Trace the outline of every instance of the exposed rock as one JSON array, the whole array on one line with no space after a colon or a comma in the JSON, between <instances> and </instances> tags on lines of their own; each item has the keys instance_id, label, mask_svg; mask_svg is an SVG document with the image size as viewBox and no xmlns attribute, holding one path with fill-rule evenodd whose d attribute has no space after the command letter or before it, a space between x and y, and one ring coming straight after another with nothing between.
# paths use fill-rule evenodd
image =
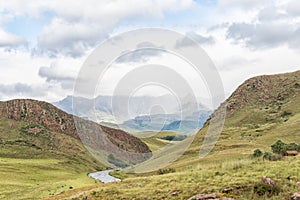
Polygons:
<instances>
[{"instance_id":1,"label":"exposed rock","mask_svg":"<svg viewBox=\"0 0 300 200\"><path fill-rule=\"evenodd\" d=\"M186 200L235 200L232 198L223 197L219 198L217 197L216 193L211 193L213 194L198 194L194 196L193 196Z\"/></svg>"},{"instance_id":2,"label":"exposed rock","mask_svg":"<svg viewBox=\"0 0 300 200\"><path fill-rule=\"evenodd\" d=\"M77 139L81 140L82 143L96 151L101 151L101 150L109 152L113 154L117 157L129 161L132 163L138 163L144 161L152 156L152 153L147 145L137 138L129 134L124 131L103 126L91 121L85 120L66 113L65 112L46 102L39 101L28 99L18 99L4 102L0 102L0 117L2 117L17 121L23 121L32 125L39 125L53 132L65 134ZM28 131L34 134L40 131L40 127L30 127ZM77 132L77 129L82 130Z\"/></svg>"},{"instance_id":3,"label":"exposed rock","mask_svg":"<svg viewBox=\"0 0 300 200\"><path fill-rule=\"evenodd\" d=\"M216 193L211 193L213 194L198 194L189 198L188 200L206 200L213 199L217 199L217 197Z\"/></svg>"},{"instance_id":4,"label":"exposed rock","mask_svg":"<svg viewBox=\"0 0 300 200\"><path fill-rule=\"evenodd\" d=\"M180 190L175 190L177 191L172 191L171 194L171 196L176 196L180 194L181 193L183 192Z\"/></svg>"},{"instance_id":5,"label":"exposed rock","mask_svg":"<svg viewBox=\"0 0 300 200\"><path fill-rule=\"evenodd\" d=\"M263 182L273 187L276 185L275 181L274 181L270 178L265 176L264 175L262 179L263 181Z\"/></svg>"},{"instance_id":6,"label":"exposed rock","mask_svg":"<svg viewBox=\"0 0 300 200\"><path fill-rule=\"evenodd\" d=\"M300 200L300 193L294 193L292 197L290 198L293 200Z\"/></svg>"},{"instance_id":7,"label":"exposed rock","mask_svg":"<svg viewBox=\"0 0 300 200\"><path fill-rule=\"evenodd\" d=\"M222 193L226 193L227 194L233 191L235 189L233 187L229 187L224 189L223 188Z\"/></svg>"}]
</instances>

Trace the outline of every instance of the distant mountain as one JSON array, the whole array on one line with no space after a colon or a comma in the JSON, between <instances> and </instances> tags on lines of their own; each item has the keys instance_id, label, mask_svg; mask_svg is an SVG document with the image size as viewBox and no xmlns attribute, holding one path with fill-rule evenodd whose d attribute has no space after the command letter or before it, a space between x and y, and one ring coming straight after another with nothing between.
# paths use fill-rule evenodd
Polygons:
<instances>
[{"instance_id":1,"label":"distant mountain","mask_svg":"<svg viewBox=\"0 0 300 200\"><path fill-rule=\"evenodd\" d=\"M133 97L129 99L125 96L99 96L94 99L90 99L79 97L75 97L69 96L58 102L53 103L54 105L67 112L78 116L87 119L103 124L109 124L110 127L118 127L130 131L136 131L151 130L149 131L164 130L179 131L184 133L188 133L194 131L202 126L211 113L211 110L200 104L198 106L198 112L194 112L197 110L197 105L193 104L187 97L182 107L178 104L177 99L169 95L155 97L151 96L143 96ZM182 121L181 129L171 123L177 122ZM159 105L164 108L164 110L158 109L156 110L152 108Z\"/></svg>"},{"instance_id":2,"label":"distant mountain","mask_svg":"<svg viewBox=\"0 0 300 200\"><path fill-rule=\"evenodd\" d=\"M125 121L122 125L126 127L128 127L135 130L144 131L153 131L166 130L183 133L190 134L194 133L196 131L203 126L203 125L212 112L207 110L203 110L198 113L193 113L187 117L183 119L180 118L182 117L178 114L170 114L162 115L164 114L153 115L137 116L136 118L129 120Z\"/></svg>"},{"instance_id":3,"label":"distant mountain","mask_svg":"<svg viewBox=\"0 0 300 200\"><path fill-rule=\"evenodd\" d=\"M0 127L2 131L0 131L0 142L1 148L0 155L6 157L55 157L62 157L75 160L79 163L84 163L90 167L94 167L108 165L112 166L114 164L108 162L107 158L108 154L112 154L117 158L122 160L128 164L134 164L148 159L152 155L147 145L137 138L121 130L116 129L100 125L94 122L85 120L71 115L63 111L48 103L34 100L21 99L4 102L0 102ZM96 161L92 154L98 158L100 162Z\"/></svg>"}]
</instances>

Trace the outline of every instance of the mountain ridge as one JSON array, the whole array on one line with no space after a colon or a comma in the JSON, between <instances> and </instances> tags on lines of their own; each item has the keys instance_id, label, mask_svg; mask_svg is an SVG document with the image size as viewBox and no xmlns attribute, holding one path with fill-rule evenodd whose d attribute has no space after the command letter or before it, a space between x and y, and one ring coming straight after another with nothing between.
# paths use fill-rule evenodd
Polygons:
<instances>
[{"instance_id":1,"label":"mountain ridge","mask_svg":"<svg viewBox=\"0 0 300 200\"><path fill-rule=\"evenodd\" d=\"M4 102L0 102L0 117L12 120L25 122L30 124L32 126L27 129L33 133L38 132L40 126L44 127L50 131L68 135L73 138L82 142L86 146L100 150L105 150L107 151L112 150L113 152L130 160L134 163L143 161L151 156L151 150L141 140L129 134L124 131L103 126L91 121L84 120L66 113L49 103L30 99L17 99ZM82 130L87 132L78 134L77 129L75 129L83 126L86 129ZM118 153L118 149L126 153ZM127 155L131 152L137 155Z\"/></svg>"}]
</instances>

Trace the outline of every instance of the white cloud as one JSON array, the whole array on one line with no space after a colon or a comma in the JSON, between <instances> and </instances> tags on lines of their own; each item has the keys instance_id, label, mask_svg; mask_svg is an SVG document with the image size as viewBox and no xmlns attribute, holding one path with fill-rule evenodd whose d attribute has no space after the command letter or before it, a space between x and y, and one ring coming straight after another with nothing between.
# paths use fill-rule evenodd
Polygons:
<instances>
[{"instance_id":1,"label":"white cloud","mask_svg":"<svg viewBox=\"0 0 300 200\"><path fill-rule=\"evenodd\" d=\"M117 1L89 1L89 4L82 0L74 4L73 1L65 2L68 9L66 9L61 5L61 1L55 1L49 4L49 8L54 11L57 15L48 26L47 25L39 35L38 40L38 47L40 51L49 53L52 55L62 54L74 57L82 56L89 48L93 47L110 34L115 26L127 19L142 18L156 18L163 17L165 11L173 11L185 9L189 7L194 3L190 0L147 1L145 0Z\"/></svg>"},{"instance_id":2,"label":"white cloud","mask_svg":"<svg viewBox=\"0 0 300 200\"><path fill-rule=\"evenodd\" d=\"M35 33L38 37L32 53L18 50L9 52L0 47L0 96L12 97L18 97L18 88L24 88L23 97L35 97L50 101L56 100L72 93L73 82L86 55L102 40L112 34L116 34L121 30L126 30L126 27L135 26L134 22L138 19L141 26L145 27L150 20L163 21L161 26L165 28L173 28L169 24L177 24L176 15L172 15L172 19L163 20L170 12L186 11L193 22L195 26L183 26L179 23L177 28L184 32L197 33L196 38L201 42L210 44L203 46L217 66L224 81L226 92L230 93L239 84L251 76L263 74L282 72L296 70L300 63L299 55L300 39L300 6L298 0L287 1L283 0L219 0L216 7L202 13L204 19L209 18L204 25L200 14L195 18L190 9L196 3L191 0L132 0L126 1L118 0L114 1L108 0L82 0L76 1L66 0L62 1L56 0L34 1L5 0L0 2L0 27L16 17L25 17L39 19L46 12L52 15L40 32ZM0 29L0 46L5 47L15 47L26 42L22 36L12 34ZM105 91L110 92L114 78L119 77L126 71L120 70L120 66L105 78L107 87ZM150 51L150 60L156 60L157 64L177 65L179 62L156 56ZM135 61L145 55L137 54L125 58L126 62ZM36 92L42 89L47 92L42 93L43 97L38 97ZM180 12L178 17L185 14ZM208 25L216 28L209 29ZM200 8L205 10L205 5ZM199 24L196 23L199 16ZM1 91L6 91L4 95Z\"/></svg>"},{"instance_id":3,"label":"white cloud","mask_svg":"<svg viewBox=\"0 0 300 200\"><path fill-rule=\"evenodd\" d=\"M287 12L294 16L300 16L300 1L298 0L291 0L287 5Z\"/></svg>"},{"instance_id":4,"label":"white cloud","mask_svg":"<svg viewBox=\"0 0 300 200\"><path fill-rule=\"evenodd\" d=\"M0 26L0 47L15 47L21 45L26 44L26 40L23 38L19 36L5 32Z\"/></svg>"}]
</instances>

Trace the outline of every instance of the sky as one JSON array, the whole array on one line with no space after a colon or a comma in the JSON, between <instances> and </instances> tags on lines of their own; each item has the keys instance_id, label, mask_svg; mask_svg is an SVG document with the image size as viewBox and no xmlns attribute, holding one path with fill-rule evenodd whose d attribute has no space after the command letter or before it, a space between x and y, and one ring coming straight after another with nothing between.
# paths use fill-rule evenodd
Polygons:
<instances>
[{"instance_id":1,"label":"sky","mask_svg":"<svg viewBox=\"0 0 300 200\"><path fill-rule=\"evenodd\" d=\"M73 95L74 85L79 72L84 62L97 46L107 39L127 31L152 27L173 30L190 37L198 42L214 63L222 80L226 96L230 95L237 87L247 79L257 75L282 73L300 70L300 0L294 0L166 0L162 1L156 0L80 0L76 1L66 0L47 0L41 1L29 0L25 1L15 0L0 0L0 100L5 100L17 98L30 98L52 102L62 99L69 95ZM184 66L185 64L173 56L165 53L153 53L147 54L138 54L121 58L113 64L99 90L99 95L111 95L115 84L128 70L128 66L136 66L140 63L155 63L165 65L179 65ZM138 92L143 95L151 94L151 89ZM198 95L204 98L208 92L204 89ZM194 79L187 74L185 79Z\"/></svg>"}]
</instances>

